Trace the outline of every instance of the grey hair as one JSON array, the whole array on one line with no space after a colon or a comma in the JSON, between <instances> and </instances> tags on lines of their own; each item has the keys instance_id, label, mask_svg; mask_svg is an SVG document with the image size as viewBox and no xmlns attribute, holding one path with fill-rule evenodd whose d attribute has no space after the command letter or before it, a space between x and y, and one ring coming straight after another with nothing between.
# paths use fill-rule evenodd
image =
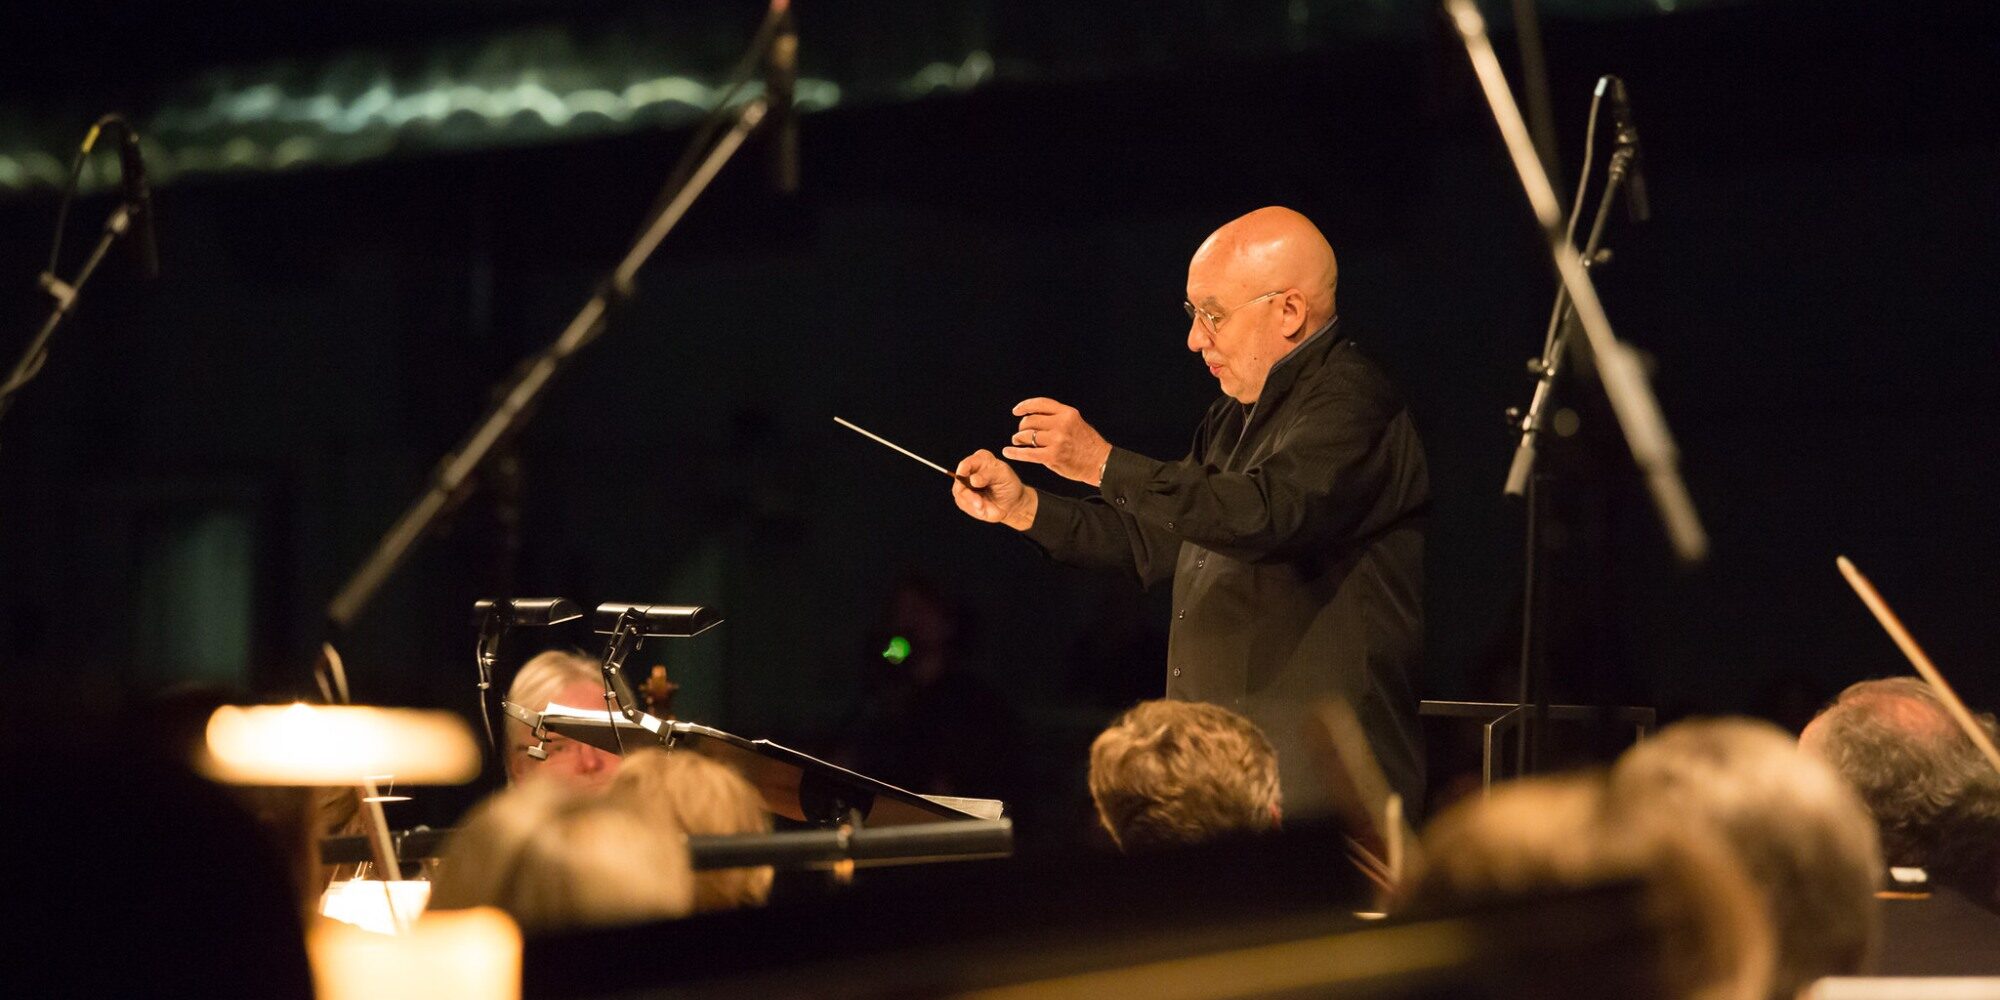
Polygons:
<instances>
[{"instance_id":1,"label":"grey hair","mask_svg":"<svg viewBox=\"0 0 2000 1000\"><path fill-rule=\"evenodd\" d=\"M1992 785L1993 769L1957 725L1939 697L1919 678L1900 677L1865 681L1850 686L1816 719L1814 749L1859 792L1880 827L1884 857L1889 865L1931 867L1940 863L1940 840L1947 816L1981 784ZM1995 731L1995 717L1987 713L1977 719L1990 735Z\"/></svg>"}]
</instances>

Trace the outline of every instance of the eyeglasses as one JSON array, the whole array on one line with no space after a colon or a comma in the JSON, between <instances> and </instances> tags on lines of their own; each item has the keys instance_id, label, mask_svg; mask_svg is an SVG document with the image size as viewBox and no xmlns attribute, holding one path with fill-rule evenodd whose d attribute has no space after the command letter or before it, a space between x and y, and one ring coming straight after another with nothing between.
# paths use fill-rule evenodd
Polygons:
<instances>
[{"instance_id":1,"label":"eyeglasses","mask_svg":"<svg viewBox=\"0 0 2000 1000\"><path fill-rule=\"evenodd\" d=\"M1285 294L1290 289L1283 289L1262 294L1220 314L1211 312L1184 300L1183 304L1184 310L1190 319L1201 323L1209 334L1217 333L1221 324L1228 318L1244 308L1255 303L1274 296Z\"/></svg>"}]
</instances>

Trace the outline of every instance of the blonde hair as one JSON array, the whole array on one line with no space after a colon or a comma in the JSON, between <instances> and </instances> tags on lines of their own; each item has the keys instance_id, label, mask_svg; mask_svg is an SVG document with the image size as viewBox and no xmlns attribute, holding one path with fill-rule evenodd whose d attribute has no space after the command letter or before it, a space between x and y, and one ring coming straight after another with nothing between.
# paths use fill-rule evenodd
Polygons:
<instances>
[{"instance_id":1,"label":"blonde hair","mask_svg":"<svg viewBox=\"0 0 2000 1000\"><path fill-rule=\"evenodd\" d=\"M508 687L506 701L534 712L541 712L563 688L581 681L601 681L601 662L576 652L560 649L550 649L536 655L523 664ZM505 751L509 774L513 774L519 757L534 740L530 727L509 715L504 719Z\"/></svg>"},{"instance_id":2,"label":"blonde hair","mask_svg":"<svg viewBox=\"0 0 2000 1000\"><path fill-rule=\"evenodd\" d=\"M627 804L605 797L579 793L554 783L531 783L500 792L477 807L445 846L431 896L431 908L452 909L488 905L504 909L527 930L538 931L683 917L693 910L694 882L685 840L678 830L660 828Z\"/></svg>"},{"instance_id":3,"label":"blonde hair","mask_svg":"<svg viewBox=\"0 0 2000 1000\"><path fill-rule=\"evenodd\" d=\"M1524 780L1496 787L1490 796L1461 803L1434 819L1421 838L1426 864L1405 892L1407 910L1433 913L1508 901L1541 892L1636 881L1641 886L1643 917L1656 948L1656 965L1647 970L1661 995L1709 1000L1752 1000L1764 994L1772 965L1772 937L1755 891L1720 837L1700 826L1684 827L1661 815L1611 817L1603 775L1595 774Z\"/></svg>"},{"instance_id":4,"label":"blonde hair","mask_svg":"<svg viewBox=\"0 0 2000 1000\"><path fill-rule=\"evenodd\" d=\"M1102 824L1121 848L1128 851L1195 844L1234 833L1259 832L1276 827L1281 802L1274 749L1259 728L1239 714L1208 703L1154 699L1132 707L1094 740L1090 754L1089 787Z\"/></svg>"},{"instance_id":5,"label":"blonde hair","mask_svg":"<svg viewBox=\"0 0 2000 1000\"><path fill-rule=\"evenodd\" d=\"M607 794L623 799L657 828L677 830L689 835L713 836L770 832L772 823L760 793L733 768L692 751L647 749L627 755ZM759 906L767 901L774 876L771 866L705 870L695 874L695 910L701 912Z\"/></svg>"},{"instance_id":6,"label":"blonde hair","mask_svg":"<svg viewBox=\"0 0 2000 1000\"><path fill-rule=\"evenodd\" d=\"M1777 936L1777 965L1770 995L1789 998L1821 976L1860 973L1870 959L1878 931L1876 891L1883 872L1876 825L1856 792L1823 761L1799 751L1792 738L1770 723L1741 718L1713 718L1679 722L1629 750L1616 762L1611 774L1612 806L1625 812L1670 815L1681 823L1707 823L1731 846L1762 896Z\"/></svg>"}]
</instances>

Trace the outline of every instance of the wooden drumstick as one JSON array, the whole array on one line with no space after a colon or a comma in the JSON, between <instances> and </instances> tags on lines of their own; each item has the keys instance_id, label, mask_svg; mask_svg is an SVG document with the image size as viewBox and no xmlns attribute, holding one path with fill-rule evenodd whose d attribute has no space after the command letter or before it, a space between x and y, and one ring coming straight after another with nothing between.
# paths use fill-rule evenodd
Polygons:
<instances>
[{"instance_id":1,"label":"wooden drumstick","mask_svg":"<svg viewBox=\"0 0 2000 1000\"><path fill-rule=\"evenodd\" d=\"M1917 671L1939 697L1958 724L1994 767L2000 771L2000 752L1938 670L1869 581L1845 555L1837 557L1837 565L1851 586L1906 656Z\"/></svg>"}]
</instances>

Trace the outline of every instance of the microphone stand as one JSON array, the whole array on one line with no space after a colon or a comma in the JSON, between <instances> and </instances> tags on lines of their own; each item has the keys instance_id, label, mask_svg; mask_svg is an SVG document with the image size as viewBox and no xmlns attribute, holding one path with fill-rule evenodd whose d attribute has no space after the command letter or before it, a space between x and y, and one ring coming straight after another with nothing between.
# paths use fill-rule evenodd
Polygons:
<instances>
[{"instance_id":1,"label":"microphone stand","mask_svg":"<svg viewBox=\"0 0 2000 1000\"><path fill-rule=\"evenodd\" d=\"M143 273L148 278L158 277L157 251L153 244L150 197L147 192L136 132L122 114L105 114L90 126L75 155L57 212L56 229L48 269L39 275L38 284L54 298L56 305L5 380L0 382L0 418L4 417L18 391L39 374L47 358L47 346L57 328L73 312L80 293L116 241L137 232ZM108 218L98 242L73 281L66 284L56 276L69 206L76 192L86 160L107 128L120 131L121 202Z\"/></svg>"},{"instance_id":2,"label":"microphone stand","mask_svg":"<svg viewBox=\"0 0 2000 1000\"><path fill-rule=\"evenodd\" d=\"M1683 564L1697 564L1706 558L1708 539L1678 469L1678 451L1633 350L1617 339L1586 269L1590 257L1578 254L1565 227L1562 210L1497 58L1474 0L1444 0L1444 8L1462 41L1548 247L1570 309L1557 312L1574 316L1631 454L1644 477L1672 547ZM1517 450L1509 486L1518 474L1524 491L1532 482L1533 442L1528 430L1539 436L1541 415L1555 371L1547 355L1537 366L1543 379L1531 404L1531 418L1524 418L1522 448ZM1543 690L1522 692L1524 702L1533 694L1531 725L1540 748L1547 714L1546 673L1534 631L1523 629L1523 666L1527 682ZM1539 511L1530 503L1528 541L1531 550L1540 543L1535 527ZM1532 574L1523 623L1535 612L1532 589L1540 573ZM1630 164L1629 155L1619 166L1621 182ZM1602 210L1594 231L1605 221Z\"/></svg>"},{"instance_id":3,"label":"microphone stand","mask_svg":"<svg viewBox=\"0 0 2000 1000\"><path fill-rule=\"evenodd\" d=\"M522 364L496 394L497 400L468 436L435 466L429 487L398 520L328 605L327 620L336 632L348 626L439 517L467 489L469 481L499 444L520 430L549 385L576 353L600 335L613 309L633 296L635 275L766 114L766 102L761 97L744 103L734 114L733 124L652 220L617 265L551 345Z\"/></svg>"},{"instance_id":4,"label":"microphone stand","mask_svg":"<svg viewBox=\"0 0 2000 1000\"><path fill-rule=\"evenodd\" d=\"M1537 470L1538 440L1546 429L1547 405L1564 360L1572 346L1576 316L1565 289L1558 289L1551 325L1542 356L1528 365L1538 378L1527 411L1509 410L1510 418L1518 416L1519 437L1503 493L1524 498L1524 578L1520 675L1516 705L1531 708L1526 723L1517 731L1516 752L1522 774L1541 770L1546 754L1546 721L1549 704L1549 665L1545 655L1543 619L1547 608L1546 574L1541 559L1543 526L1547 515L1546 492L1550 477ZM1611 253L1600 246L1612 208L1628 176L1635 153L1630 144L1620 143L1611 154L1604 188L1580 260L1586 270L1611 259Z\"/></svg>"},{"instance_id":5,"label":"microphone stand","mask_svg":"<svg viewBox=\"0 0 2000 1000\"><path fill-rule=\"evenodd\" d=\"M48 344L56 330L73 311L83 289L113 245L130 231L134 212L144 209L122 201L108 218L98 242L73 281L66 283L49 270L39 275L39 285L53 297L55 303L50 314L0 387L0 419L4 417L19 390L36 376L46 361Z\"/></svg>"},{"instance_id":6,"label":"microphone stand","mask_svg":"<svg viewBox=\"0 0 2000 1000\"><path fill-rule=\"evenodd\" d=\"M387 579L446 511L470 493L472 478L496 449L525 426L544 391L575 354L601 334L612 310L633 296L636 274L770 110L767 97L759 96L732 107L732 102L769 51L784 22L789 0L775 0L747 50L734 68L715 108L697 127L685 153L673 169L649 213L649 219L624 256L550 346L522 363L493 393L496 402L459 446L442 457L431 474L431 484L395 523L329 603L326 613L328 636L313 670L316 682L329 701L347 702L348 690L344 667L332 640L345 631Z\"/></svg>"},{"instance_id":7,"label":"microphone stand","mask_svg":"<svg viewBox=\"0 0 2000 1000\"><path fill-rule=\"evenodd\" d=\"M1535 215L1545 235L1553 262L1573 306L1607 397L1635 461L1641 471L1674 551L1684 563L1697 564L1706 558L1708 539L1678 470L1678 452L1633 350L1617 339L1596 290L1564 229L1562 212L1545 169L1536 154L1474 0L1445 0L1445 7L1462 39Z\"/></svg>"}]
</instances>

